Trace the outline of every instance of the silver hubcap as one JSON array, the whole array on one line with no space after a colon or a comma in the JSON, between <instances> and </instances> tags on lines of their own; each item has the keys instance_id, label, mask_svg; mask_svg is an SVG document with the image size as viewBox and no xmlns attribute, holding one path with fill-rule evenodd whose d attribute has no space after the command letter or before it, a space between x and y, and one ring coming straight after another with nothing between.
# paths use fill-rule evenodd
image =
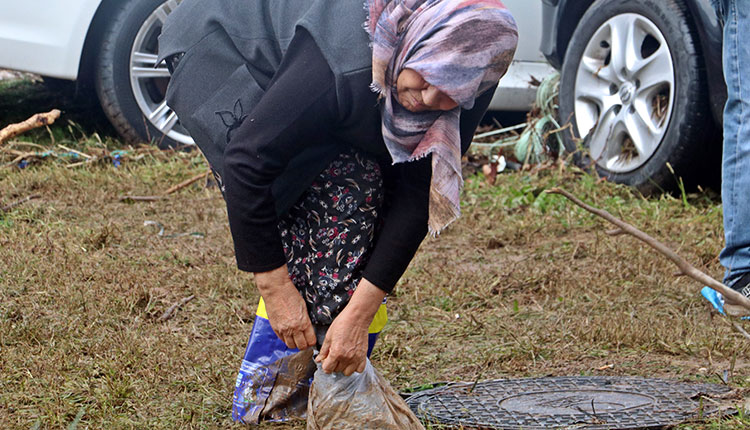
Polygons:
<instances>
[{"instance_id":1,"label":"silver hubcap","mask_svg":"<svg viewBox=\"0 0 750 430\"><path fill-rule=\"evenodd\" d=\"M131 52L130 63L130 73L131 87L136 101L145 118L162 133L168 137L182 144L191 145L195 142L180 124L176 114L166 105L165 92L170 76L168 69L163 64L155 68L157 58L158 38L166 18L177 6L182 0L167 0L150 15L142 25L135 38ZM158 140L160 136L151 136L152 139Z\"/></svg>"},{"instance_id":2,"label":"silver hubcap","mask_svg":"<svg viewBox=\"0 0 750 430\"><path fill-rule=\"evenodd\" d=\"M589 149L591 156L599 166L611 172L620 173L632 171L642 166L654 154L665 135L672 111L674 95L674 67L671 53L663 35L653 22L641 15L629 13L615 16L603 24L595 33L586 47L576 76L574 108L576 125L582 137L589 136Z\"/></svg>"}]
</instances>

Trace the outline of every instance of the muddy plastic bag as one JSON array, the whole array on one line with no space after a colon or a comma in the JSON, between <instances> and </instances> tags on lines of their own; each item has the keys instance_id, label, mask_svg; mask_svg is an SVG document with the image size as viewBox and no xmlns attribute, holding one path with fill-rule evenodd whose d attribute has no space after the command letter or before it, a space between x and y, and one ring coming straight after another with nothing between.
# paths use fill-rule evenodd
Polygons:
<instances>
[{"instance_id":1,"label":"muddy plastic bag","mask_svg":"<svg viewBox=\"0 0 750 430\"><path fill-rule=\"evenodd\" d=\"M307 419L307 430L361 430L365 429L380 430L425 430L421 423L398 393L396 393L384 377L373 367L368 358L364 372L355 373L348 377L340 373L326 374L319 363L314 376L308 402Z\"/></svg>"},{"instance_id":2,"label":"muddy plastic bag","mask_svg":"<svg viewBox=\"0 0 750 430\"><path fill-rule=\"evenodd\" d=\"M250 424L258 424L262 421L284 421L294 418L305 419L308 403L308 395L316 367L312 359L312 349L300 352L295 349L288 348L282 340L277 337L270 324L264 302L261 297L258 306L255 319L235 385L232 416L234 421ZM387 314L385 299L369 328L368 347L368 358L380 333L387 321Z\"/></svg>"}]
</instances>

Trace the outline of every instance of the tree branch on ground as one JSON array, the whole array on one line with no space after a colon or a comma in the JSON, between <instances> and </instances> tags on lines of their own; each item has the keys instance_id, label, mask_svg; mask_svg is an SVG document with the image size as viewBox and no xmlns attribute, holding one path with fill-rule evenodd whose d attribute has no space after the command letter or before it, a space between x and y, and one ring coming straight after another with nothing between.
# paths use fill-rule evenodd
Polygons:
<instances>
[{"instance_id":1,"label":"tree branch on ground","mask_svg":"<svg viewBox=\"0 0 750 430\"><path fill-rule=\"evenodd\" d=\"M28 196L4 206L0 207L0 212L8 212L14 208L22 204L34 199L40 198L41 196L37 194L33 194L33 195Z\"/></svg>"},{"instance_id":2,"label":"tree branch on ground","mask_svg":"<svg viewBox=\"0 0 750 430\"><path fill-rule=\"evenodd\" d=\"M728 302L746 309L750 312L750 299L713 278L695 267L664 244L646 233L612 215L605 210L593 207L583 202L565 190L558 188L552 188L545 191L549 193L562 195L583 209L604 219L618 227L618 229L607 232L612 235L628 234L637 238L656 250L674 263L679 269L682 274L690 277L703 285L707 285L722 294ZM732 320L734 328L749 340L750 335Z\"/></svg>"},{"instance_id":3,"label":"tree branch on ground","mask_svg":"<svg viewBox=\"0 0 750 430\"><path fill-rule=\"evenodd\" d=\"M186 297L170 306L158 319L159 322L163 322L168 320L172 318L177 310L195 298L194 294Z\"/></svg>"},{"instance_id":4,"label":"tree branch on ground","mask_svg":"<svg viewBox=\"0 0 750 430\"><path fill-rule=\"evenodd\" d=\"M167 196L176 192L206 177L210 174L210 170L209 170L191 178L171 187L164 192L160 195L146 196L137 196L127 195L119 197L119 201L155 201L167 198Z\"/></svg>"},{"instance_id":5,"label":"tree branch on ground","mask_svg":"<svg viewBox=\"0 0 750 430\"><path fill-rule=\"evenodd\" d=\"M164 192L164 195L168 195L173 193L194 183L208 176L211 170L204 172L195 176L176 185L170 188Z\"/></svg>"},{"instance_id":6,"label":"tree branch on ground","mask_svg":"<svg viewBox=\"0 0 750 430\"><path fill-rule=\"evenodd\" d=\"M52 124L59 118L61 113L59 109L55 109L46 113L40 113L36 114L22 122L9 125L0 130L0 146L7 140L32 129Z\"/></svg>"}]
</instances>

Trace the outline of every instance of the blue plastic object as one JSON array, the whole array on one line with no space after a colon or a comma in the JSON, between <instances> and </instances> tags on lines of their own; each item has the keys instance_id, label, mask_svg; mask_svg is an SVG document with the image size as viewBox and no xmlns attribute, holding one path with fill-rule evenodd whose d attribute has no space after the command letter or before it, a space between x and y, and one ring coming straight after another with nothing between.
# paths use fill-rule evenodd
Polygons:
<instances>
[{"instance_id":1,"label":"blue plastic object","mask_svg":"<svg viewBox=\"0 0 750 430\"><path fill-rule=\"evenodd\" d=\"M709 287L703 287L701 291L702 296L711 303L716 310L720 313L726 315L724 308L724 299L722 294ZM750 320L750 316L740 318L746 320Z\"/></svg>"}]
</instances>

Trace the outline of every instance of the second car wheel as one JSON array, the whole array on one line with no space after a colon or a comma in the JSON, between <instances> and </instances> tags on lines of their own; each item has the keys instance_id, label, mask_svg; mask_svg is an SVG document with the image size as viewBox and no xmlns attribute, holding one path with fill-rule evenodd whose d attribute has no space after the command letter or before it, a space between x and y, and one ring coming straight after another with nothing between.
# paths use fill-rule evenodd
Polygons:
<instances>
[{"instance_id":1,"label":"second car wheel","mask_svg":"<svg viewBox=\"0 0 750 430\"><path fill-rule=\"evenodd\" d=\"M694 162L707 154L711 146L709 136L715 128L709 110L706 80L702 67L703 62L696 34L688 19L686 5L674 0L597 0L583 16L574 33L566 53L561 74L560 115L563 121L570 120L576 137L583 138L584 153L578 161L594 165L599 173L610 180L636 187L645 193L674 188L677 176L689 183L702 175ZM577 149L574 140L568 137L566 145L569 152Z\"/></svg>"},{"instance_id":2,"label":"second car wheel","mask_svg":"<svg viewBox=\"0 0 750 430\"><path fill-rule=\"evenodd\" d=\"M119 4L103 35L95 67L95 80L97 92L104 111L119 133L130 143L147 142L157 144L162 148L192 145L193 140L179 122L174 112L167 106L164 98L170 75L165 65L156 66L158 43L158 37L165 19L179 4L181 0L127 0Z\"/></svg>"}]
</instances>

